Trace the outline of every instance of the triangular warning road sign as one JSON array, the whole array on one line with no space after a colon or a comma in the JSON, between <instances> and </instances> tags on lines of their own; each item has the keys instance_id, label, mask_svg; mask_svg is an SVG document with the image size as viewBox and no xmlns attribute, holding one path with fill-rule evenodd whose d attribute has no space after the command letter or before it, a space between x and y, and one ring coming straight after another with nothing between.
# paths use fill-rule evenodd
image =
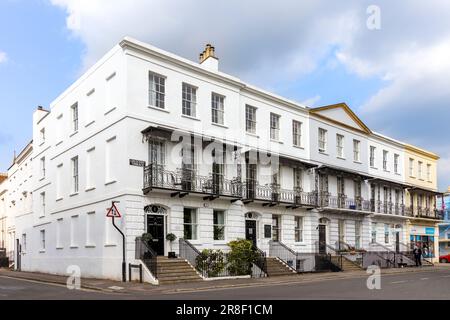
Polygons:
<instances>
[{"instance_id":1,"label":"triangular warning road sign","mask_svg":"<svg viewBox=\"0 0 450 320\"><path fill-rule=\"evenodd\" d=\"M110 217L119 218L121 217L121 215L116 206L115 205L114 203L111 208L108 211L106 217Z\"/></svg>"}]
</instances>

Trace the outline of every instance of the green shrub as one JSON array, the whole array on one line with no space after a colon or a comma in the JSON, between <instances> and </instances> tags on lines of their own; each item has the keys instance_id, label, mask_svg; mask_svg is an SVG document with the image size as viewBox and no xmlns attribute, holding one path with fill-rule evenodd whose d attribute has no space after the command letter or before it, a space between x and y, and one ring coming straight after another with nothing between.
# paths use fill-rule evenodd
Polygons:
<instances>
[{"instance_id":1,"label":"green shrub","mask_svg":"<svg viewBox=\"0 0 450 320\"><path fill-rule=\"evenodd\" d=\"M256 261L256 255L253 249L253 244L251 241L243 239L239 239L234 241L229 242L228 245L231 249L228 255L228 270L230 274L234 276L245 275L251 275L252 271L252 263Z\"/></svg>"},{"instance_id":2,"label":"green shrub","mask_svg":"<svg viewBox=\"0 0 450 320\"><path fill-rule=\"evenodd\" d=\"M167 240L171 242L175 241L177 237L176 235L172 233L168 233L166 236L166 240Z\"/></svg>"},{"instance_id":3,"label":"green shrub","mask_svg":"<svg viewBox=\"0 0 450 320\"><path fill-rule=\"evenodd\" d=\"M143 242L147 243L153 240L153 236L149 233L143 233L141 237L142 241L145 241Z\"/></svg>"},{"instance_id":4,"label":"green shrub","mask_svg":"<svg viewBox=\"0 0 450 320\"><path fill-rule=\"evenodd\" d=\"M197 270L201 272L208 277L215 277L219 276L221 272L225 269L225 261L224 254L221 250L205 249L196 257L196 264Z\"/></svg>"}]
</instances>

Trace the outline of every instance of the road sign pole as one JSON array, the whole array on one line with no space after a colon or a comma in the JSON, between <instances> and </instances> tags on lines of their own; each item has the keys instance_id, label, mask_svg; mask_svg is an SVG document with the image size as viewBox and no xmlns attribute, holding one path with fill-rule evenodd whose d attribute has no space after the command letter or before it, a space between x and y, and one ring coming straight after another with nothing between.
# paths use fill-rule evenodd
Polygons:
<instances>
[{"instance_id":1,"label":"road sign pole","mask_svg":"<svg viewBox=\"0 0 450 320\"><path fill-rule=\"evenodd\" d=\"M123 232L116 226L114 217L112 217L112 222L113 226L117 229L122 236L122 243L123 254L122 261L122 281L125 282L126 282L126 265L125 246L125 236Z\"/></svg>"},{"instance_id":2,"label":"road sign pole","mask_svg":"<svg viewBox=\"0 0 450 320\"><path fill-rule=\"evenodd\" d=\"M122 238L122 281L125 282L126 282L126 262L125 243L125 236L123 232L118 227L115 223L115 218L113 214L112 217L112 223L116 230L121 234ZM116 209L118 215L120 218L120 214L118 212L117 208L115 208L115 203L113 200L112 205L110 211L114 209Z\"/></svg>"}]
</instances>

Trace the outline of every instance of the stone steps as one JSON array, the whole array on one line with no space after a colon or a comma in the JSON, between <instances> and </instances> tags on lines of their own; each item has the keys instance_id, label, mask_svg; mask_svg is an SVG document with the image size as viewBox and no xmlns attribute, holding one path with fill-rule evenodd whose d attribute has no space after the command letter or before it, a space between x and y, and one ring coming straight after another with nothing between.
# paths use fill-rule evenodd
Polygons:
<instances>
[{"instance_id":1,"label":"stone steps","mask_svg":"<svg viewBox=\"0 0 450 320\"><path fill-rule=\"evenodd\" d=\"M268 276L283 276L294 275L297 273L294 271L282 262L282 261L275 257L267 257L266 260L266 267Z\"/></svg>"},{"instance_id":2,"label":"stone steps","mask_svg":"<svg viewBox=\"0 0 450 320\"><path fill-rule=\"evenodd\" d=\"M362 268L351 261L344 257L342 257L342 271L356 271L363 270ZM336 266L340 266L340 261L338 256L332 256L331 259L332 263L336 265Z\"/></svg>"},{"instance_id":3,"label":"stone steps","mask_svg":"<svg viewBox=\"0 0 450 320\"><path fill-rule=\"evenodd\" d=\"M157 278L160 284L171 284L191 282L201 281L202 279L193 267L185 260L180 258L170 259L163 257L157 257Z\"/></svg>"}]
</instances>

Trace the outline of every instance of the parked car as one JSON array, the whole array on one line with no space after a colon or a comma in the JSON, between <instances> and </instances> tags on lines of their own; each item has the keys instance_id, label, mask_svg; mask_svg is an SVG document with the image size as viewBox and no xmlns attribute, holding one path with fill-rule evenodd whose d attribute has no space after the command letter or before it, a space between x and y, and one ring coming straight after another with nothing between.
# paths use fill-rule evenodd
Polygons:
<instances>
[{"instance_id":1,"label":"parked car","mask_svg":"<svg viewBox=\"0 0 450 320\"><path fill-rule=\"evenodd\" d=\"M442 263L449 263L450 261L450 254L446 254L448 255L443 255L439 257L439 261Z\"/></svg>"}]
</instances>

